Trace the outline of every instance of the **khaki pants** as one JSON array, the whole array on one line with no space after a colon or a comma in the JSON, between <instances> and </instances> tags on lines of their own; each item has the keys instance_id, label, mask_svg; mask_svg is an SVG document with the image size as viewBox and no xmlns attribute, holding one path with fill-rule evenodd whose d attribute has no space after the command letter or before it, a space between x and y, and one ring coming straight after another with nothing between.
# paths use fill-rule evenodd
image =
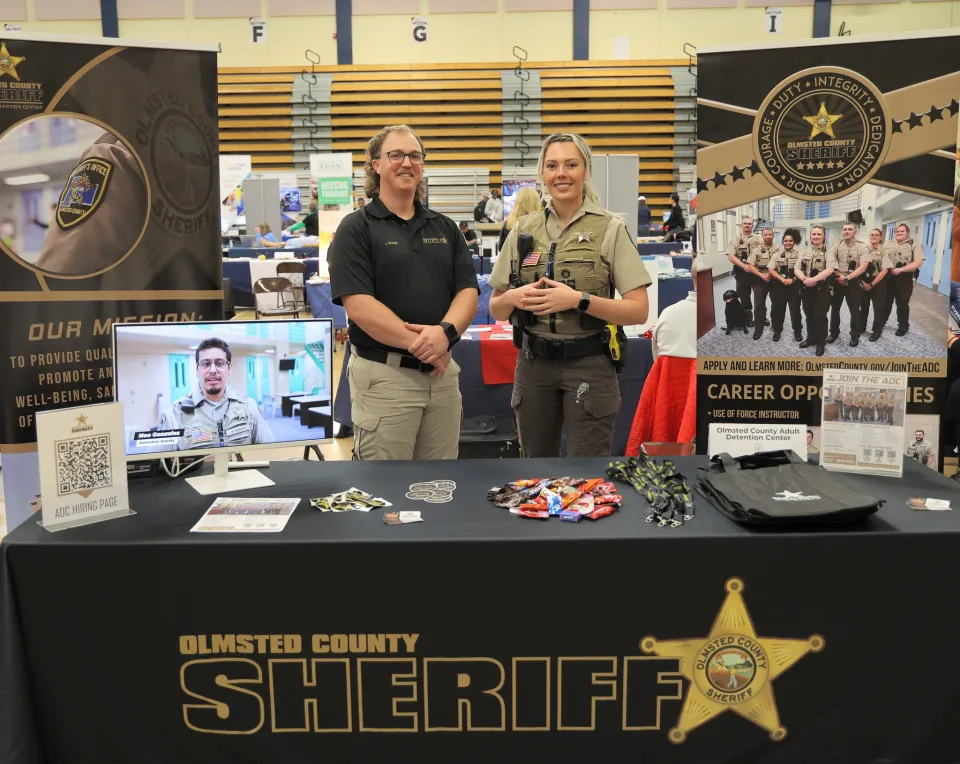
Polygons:
<instances>
[{"instance_id":1,"label":"khaki pants","mask_svg":"<svg viewBox=\"0 0 960 764\"><path fill-rule=\"evenodd\" d=\"M597 355L568 360L549 360L521 351L518 358L512 402L517 418L520 444L525 458L559 457L562 428L566 428L567 439L566 452L568 457L610 456L614 429L621 402L619 385L614 365L607 355Z\"/></svg>"},{"instance_id":2,"label":"khaki pants","mask_svg":"<svg viewBox=\"0 0 960 764\"><path fill-rule=\"evenodd\" d=\"M349 360L348 373L355 435L354 456L361 460L432 460L457 458L462 408L462 400L459 388L459 367L453 360L442 377L431 376L426 373L389 364L383 364L361 358L354 353ZM391 354L391 360L398 363L399 356Z\"/></svg>"}]
</instances>

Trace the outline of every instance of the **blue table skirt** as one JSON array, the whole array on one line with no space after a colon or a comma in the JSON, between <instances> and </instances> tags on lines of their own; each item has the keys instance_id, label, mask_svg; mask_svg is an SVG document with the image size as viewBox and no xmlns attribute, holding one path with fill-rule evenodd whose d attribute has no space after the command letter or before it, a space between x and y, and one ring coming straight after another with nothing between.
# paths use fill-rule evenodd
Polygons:
<instances>
[{"instance_id":1,"label":"blue table skirt","mask_svg":"<svg viewBox=\"0 0 960 764\"><path fill-rule=\"evenodd\" d=\"M307 299L313 318L328 318L333 320L334 329L345 329L347 325L347 317L343 307L334 304L331 298L331 289L329 281L317 284L306 283L306 290Z\"/></svg>"},{"instance_id":2,"label":"blue table skirt","mask_svg":"<svg viewBox=\"0 0 960 764\"><path fill-rule=\"evenodd\" d=\"M477 275L489 275L492 270L492 259L489 257L481 257L474 255L472 258Z\"/></svg>"},{"instance_id":3,"label":"blue table skirt","mask_svg":"<svg viewBox=\"0 0 960 764\"><path fill-rule=\"evenodd\" d=\"M487 414L509 414L513 412L510 404L513 384L487 385L483 381L480 352L480 341L467 334L453 349L453 357L461 367L459 383L463 401L463 416L467 418ZM650 340L643 337L629 339L628 364L619 377L622 404L615 426L613 445L613 455L623 455L645 380L653 364ZM353 427L352 421L347 366L350 355L348 343L334 402L334 420L346 427Z\"/></svg>"},{"instance_id":4,"label":"blue table skirt","mask_svg":"<svg viewBox=\"0 0 960 764\"><path fill-rule=\"evenodd\" d=\"M253 294L250 270L250 261L223 261L223 278L229 278L235 308L253 308L255 304ZM308 278L318 273L319 260L314 258L302 261L307 269Z\"/></svg>"},{"instance_id":5,"label":"blue table skirt","mask_svg":"<svg viewBox=\"0 0 960 764\"><path fill-rule=\"evenodd\" d=\"M667 307L682 301L687 297L689 292L693 290L693 283L692 278L676 278L672 279L661 279L658 283L658 313L662 313Z\"/></svg>"}]
</instances>

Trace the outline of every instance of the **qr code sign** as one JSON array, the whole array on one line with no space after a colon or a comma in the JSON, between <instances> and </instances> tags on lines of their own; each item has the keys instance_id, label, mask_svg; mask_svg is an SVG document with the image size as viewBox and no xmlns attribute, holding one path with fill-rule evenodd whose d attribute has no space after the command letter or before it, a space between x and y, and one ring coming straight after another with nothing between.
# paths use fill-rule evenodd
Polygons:
<instances>
[{"instance_id":1,"label":"qr code sign","mask_svg":"<svg viewBox=\"0 0 960 764\"><path fill-rule=\"evenodd\" d=\"M112 472L110 442L109 434L56 442L56 461L59 495L62 496L74 493L89 492L112 485Z\"/></svg>"}]
</instances>

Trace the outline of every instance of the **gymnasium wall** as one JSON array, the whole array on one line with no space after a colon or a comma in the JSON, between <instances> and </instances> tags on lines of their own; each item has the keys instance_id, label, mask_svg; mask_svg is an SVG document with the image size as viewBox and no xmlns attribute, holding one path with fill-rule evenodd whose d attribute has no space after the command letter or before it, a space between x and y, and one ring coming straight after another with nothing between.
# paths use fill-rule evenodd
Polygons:
<instances>
[{"instance_id":1,"label":"gymnasium wall","mask_svg":"<svg viewBox=\"0 0 960 764\"><path fill-rule=\"evenodd\" d=\"M530 61L558 61L572 58L573 23L572 0L353 0L353 48L355 64L397 64L510 61L514 44L528 49ZM334 0L117 0L120 35L127 38L222 44L220 66L289 66L301 64L306 47L318 52L324 65L337 64ZM812 35L813 0L780 0L783 33L774 37L766 34L764 7L773 0L592 0L590 18L590 57L595 60L681 58L685 42L700 46L755 42L775 42L788 46L791 41ZM842 24L855 35L960 27L960 0L897 0L881 3L861 3L854 0L833 0L830 33L837 35ZM0 21L20 23L24 31L100 36L100 0L0 0ZM413 43L410 26L411 16L429 18L429 40L424 44ZM267 19L267 43L251 44L248 18L253 16ZM621 51L615 51L615 37L623 37Z\"/></svg>"}]
</instances>

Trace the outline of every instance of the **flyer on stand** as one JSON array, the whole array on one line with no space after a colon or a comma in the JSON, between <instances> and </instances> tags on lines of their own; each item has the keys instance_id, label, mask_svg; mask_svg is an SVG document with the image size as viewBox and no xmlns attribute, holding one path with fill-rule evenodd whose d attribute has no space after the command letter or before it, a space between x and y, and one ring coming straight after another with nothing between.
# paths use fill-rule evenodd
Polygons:
<instances>
[{"instance_id":1,"label":"flyer on stand","mask_svg":"<svg viewBox=\"0 0 960 764\"><path fill-rule=\"evenodd\" d=\"M196 525L190 530L193 532L282 532L299 502L300 498L230 498L218 497Z\"/></svg>"},{"instance_id":2,"label":"flyer on stand","mask_svg":"<svg viewBox=\"0 0 960 764\"><path fill-rule=\"evenodd\" d=\"M824 369L823 376L821 451L821 464L825 469L845 472L902 477L903 465L904 422L907 392L907 374L856 372L834 369Z\"/></svg>"}]
</instances>

